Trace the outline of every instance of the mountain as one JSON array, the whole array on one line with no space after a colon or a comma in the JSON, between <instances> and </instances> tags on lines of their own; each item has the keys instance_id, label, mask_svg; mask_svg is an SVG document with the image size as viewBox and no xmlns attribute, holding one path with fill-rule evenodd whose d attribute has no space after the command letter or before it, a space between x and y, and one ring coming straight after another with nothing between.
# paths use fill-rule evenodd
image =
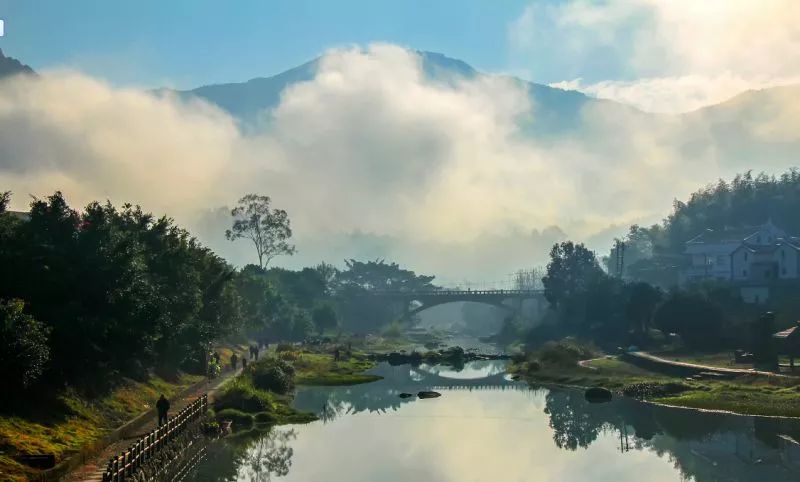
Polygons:
<instances>
[{"instance_id":1,"label":"mountain","mask_svg":"<svg viewBox=\"0 0 800 482\"><path fill-rule=\"evenodd\" d=\"M716 166L739 170L783 170L800 163L800 138L795 129L800 116L800 84L744 92L727 101L691 112L677 115L647 113L619 102L594 98L577 91L564 90L511 77L507 77L526 90L533 106L532 115L522 126L523 133L544 145L563 141L576 142L608 159L626 158L643 133L648 133L654 145L667 147L686 160L701 162L716 162ZM255 128L264 112L278 105L282 91L293 84L314 79L320 62L319 58L270 77L258 77L245 82L205 85L191 90L176 91L161 89L156 92L170 92L184 99L201 98L216 105L238 119L246 130ZM432 52L419 52L424 73L428 79L446 83L485 75L463 61ZM35 74L34 70L16 59L5 56L0 49L0 78L18 73Z\"/></svg>"},{"instance_id":2,"label":"mountain","mask_svg":"<svg viewBox=\"0 0 800 482\"><path fill-rule=\"evenodd\" d=\"M20 73L25 74L35 74L34 70L27 65L23 64L18 60L14 58L5 56L1 48L0 50L0 78Z\"/></svg>"},{"instance_id":3,"label":"mountain","mask_svg":"<svg viewBox=\"0 0 800 482\"><path fill-rule=\"evenodd\" d=\"M320 58L318 58L299 66L273 76L255 78L245 82L208 85L189 90L174 92L183 98L202 98L220 107L247 125L256 123L259 115L266 109L272 108L278 105L281 92L287 87L295 83L312 80L317 70ZM613 105L627 112L633 108L618 103L595 99L576 91L569 91L529 82L516 78L511 78L526 89L536 110L537 121L530 131L535 134L550 134L576 128L580 122L580 113L586 104L602 104ZM427 78L438 81L451 82L459 78L468 79L483 75L465 62L432 52L418 52L422 61L422 67Z\"/></svg>"},{"instance_id":4,"label":"mountain","mask_svg":"<svg viewBox=\"0 0 800 482\"><path fill-rule=\"evenodd\" d=\"M684 128L684 139L692 139L685 143L685 152L689 155L701 155L704 151L714 148L718 157L727 160L727 164L740 170L751 169L757 172L761 169L769 167L767 163L783 168L798 165L800 161L800 144L798 140L797 124L800 120L800 84L746 91L724 102L681 115L679 120Z\"/></svg>"}]
</instances>

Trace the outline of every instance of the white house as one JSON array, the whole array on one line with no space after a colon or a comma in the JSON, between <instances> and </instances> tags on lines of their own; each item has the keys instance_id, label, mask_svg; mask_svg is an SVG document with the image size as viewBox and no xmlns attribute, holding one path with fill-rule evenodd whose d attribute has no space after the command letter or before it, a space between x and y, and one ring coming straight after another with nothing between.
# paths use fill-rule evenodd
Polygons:
<instances>
[{"instance_id":1,"label":"white house","mask_svg":"<svg viewBox=\"0 0 800 482\"><path fill-rule=\"evenodd\" d=\"M744 298L752 297L754 301L764 300L763 289L776 280L800 278L800 238L790 236L784 231L769 221L760 226L715 231L709 230L688 241L685 252L689 259L689 265L682 274L682 282L693 282L714 279L737 282L748 287L749 297L743 293Z\"/></svg>"}]
</instances>

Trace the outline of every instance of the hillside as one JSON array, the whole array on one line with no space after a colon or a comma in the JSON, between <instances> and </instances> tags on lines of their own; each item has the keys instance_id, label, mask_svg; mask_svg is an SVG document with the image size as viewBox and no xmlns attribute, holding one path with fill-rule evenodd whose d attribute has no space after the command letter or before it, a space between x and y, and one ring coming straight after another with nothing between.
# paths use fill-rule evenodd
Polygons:
<instances>
[{"instance_id":1,"label":"hillside","mask_svg":"<svg viewBox=\"0 0 800 482\"><path fill-rule=\"evenodd\" d=\"M183 98L200 97L215 104L246 124L255 123L260 112L278 105L281 92L292 84L313 79L319 63L319 58L270 77L261 77L238 83L214 84L177 92ZM536 110L538 122L531 129L533 134L550 134L572 130L580 127L581 110L588 104L595 104L614 107L627 112L634 109L618 103L594 99L576 91L568 91L512 78L526 89ZM438 53L428 52L419 52L422 60L422 67L427 77L432 80L449 82L461 78L470 79L483 74L464 62Z\"/></svg>"}]
</instances>

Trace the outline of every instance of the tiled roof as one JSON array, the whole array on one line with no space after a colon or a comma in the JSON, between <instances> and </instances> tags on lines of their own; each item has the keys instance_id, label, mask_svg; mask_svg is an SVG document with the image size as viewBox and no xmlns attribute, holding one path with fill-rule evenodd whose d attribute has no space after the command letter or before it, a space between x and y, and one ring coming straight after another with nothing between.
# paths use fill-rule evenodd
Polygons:
<instances>
[{"instance_id":1,"label":"tiled roof","mask_svg":"<svg viewBox=\"0 0 800 482\"><path fill-rule=\"evenodd\" d=\"M740 242L746 238L758 232L761 227L755 226L751 227L747 227L721 230L707 230L694 238L690 239L686 244L695 243L719 243L728 241L731 242Z\"/></svg>"},{"instance_id":2,"label":"tiled roof","mask_svg":"<svg viewBox=\"0 0 800 482\"><path fill-rule=\"evenodd\" d=\"M742 244L741 246L737 247L735 251L740 251L738 250L745 249L752 253L772 253L781 246L777 244L769 245L760 245Z\"/></svg>"}]
</instances>

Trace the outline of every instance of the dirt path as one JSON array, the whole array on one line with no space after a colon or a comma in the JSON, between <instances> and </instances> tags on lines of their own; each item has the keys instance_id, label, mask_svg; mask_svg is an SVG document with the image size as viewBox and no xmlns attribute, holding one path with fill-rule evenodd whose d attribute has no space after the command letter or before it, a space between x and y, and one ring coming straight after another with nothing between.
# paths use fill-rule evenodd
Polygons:
<instances>
[{"instance_id":1,"label":"dirt path","mask_svg":"<svg viewBox=\"0 0 800 482\"><path fill-rule=\"evenodd\" d=\"M101 482L103 473L111 457L125 450L135 441L155 428L158 420L154 417L138 427L128 436L109 445L81 466L65 476L62 480L70 482ZM225 384L241 372L241 368L235 371L224 372L219 378L205 382L184 393L178 398L170 400L171 405L170 412L175 413L191 403L205 392L209 394L209 402L213 401L214 394Z\"/></svg>"}]
</instances>

